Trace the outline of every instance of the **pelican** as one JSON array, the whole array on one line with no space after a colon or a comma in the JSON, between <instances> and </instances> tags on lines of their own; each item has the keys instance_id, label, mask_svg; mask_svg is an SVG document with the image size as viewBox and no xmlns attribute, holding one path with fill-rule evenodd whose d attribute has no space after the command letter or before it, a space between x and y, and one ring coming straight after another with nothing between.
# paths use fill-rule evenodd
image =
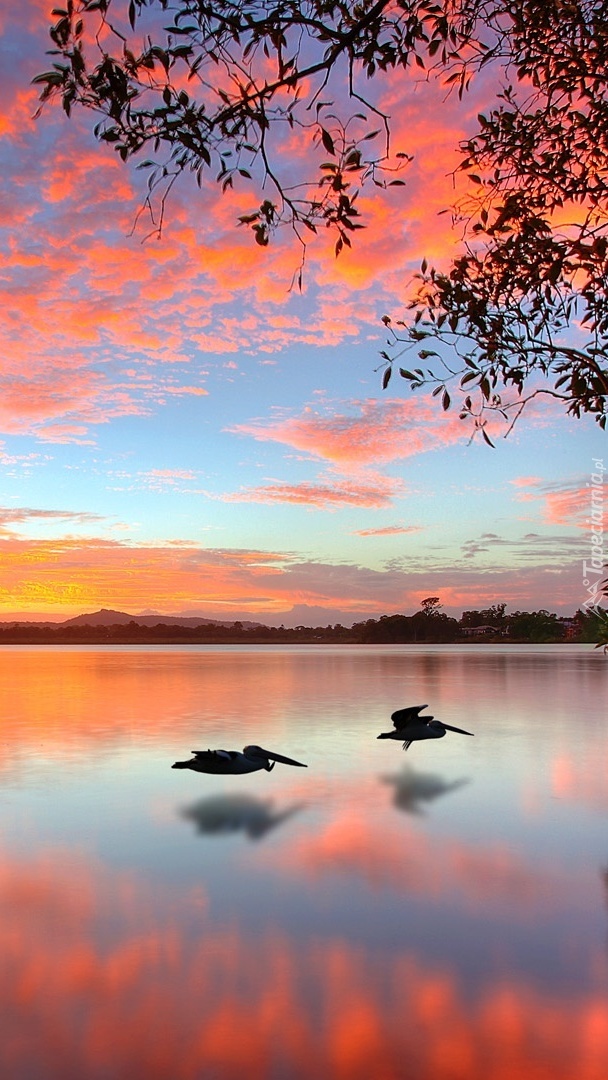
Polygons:
<instances>
[{"instance_id":1,"label":"pelican","mask_svg":"<svg viewBox=\"0 0 608 1080\"><path fill-rule=\"evenodd\" d=\"M392 739L403 742L403 749L407 750L413 741L419 741L444 737L447 731L451 731L468 735L474 734L457 727L435 720L433 716L423 717L419 715L428 705L411 706L395 711L391 716L395 730L379 734L377 739Z\"/></svg>"},{"instance_id":2,"label":"pelican","mask_svg":"<svg viewBox=\"0 0 608 1080\"><path fill-rule=\"evenodd\" d=\"M171 768L190 769L198 772L216 774L243 774L258 771L264 769L269 772L273 769L276 762L299 767L307 767L306 765L288 757L262 748L256 745L249 745L244 747L242 753L237 751L215 750L194 750L190 752L195 756L187 761L176 761Z\"/></svg>"}]
</instances>

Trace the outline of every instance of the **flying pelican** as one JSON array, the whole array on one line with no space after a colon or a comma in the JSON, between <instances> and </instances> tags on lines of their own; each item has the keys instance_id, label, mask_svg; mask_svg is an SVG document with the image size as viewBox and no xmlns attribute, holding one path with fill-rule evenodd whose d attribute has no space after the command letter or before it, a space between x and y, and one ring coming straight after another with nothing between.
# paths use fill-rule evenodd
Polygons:
<instances>
[{"instance_id":1,"label":"flying pelican","mask_svg":"<svg viewBox=\"0 0 608 1080\"><path fill-rule=\"evenodd\" d=\"M377 739L392 739L403 742L403 749L407 750L413 741L419 741L444 737L447 731L451 731L468 735L474 734L436 720L433 716L423 717L419 715L428 705L411 706L395 711L391 716L395 730L378 735Z\"/></svg>"},{"instance_id":2,"label":"flying pelican","mask_svg":"<svg viewBox=\"0 0 608 1080\"><path fill-rule=\"evenodd\" d=\"M244 747L243 752L221 750L195 750L191 751L194 757L187 761L176 761L171 768L188 769L204 773L219 774L243 774L261 770L272 771L276 762L301 767L307 767L306 765L288 757L264 749L256 745L249 745Z\"/></svg>"}]
</instances>

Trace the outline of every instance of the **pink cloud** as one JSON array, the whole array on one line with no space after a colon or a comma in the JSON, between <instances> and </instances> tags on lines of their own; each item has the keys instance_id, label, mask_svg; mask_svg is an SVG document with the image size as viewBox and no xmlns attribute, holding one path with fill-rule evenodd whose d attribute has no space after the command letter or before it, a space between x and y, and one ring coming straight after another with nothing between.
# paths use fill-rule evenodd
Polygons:
<instances>
[{"instance_id":1,"label":"pink cloud","mask_svg":"<svg viewBox=\"0 0 608 1080\"><path fill-rule=\"evenodd\" d=\"M579 480L560 484L544 482L534 477L522 478L512 481L516 486L524 489L517 497L520 502L541 501L542 520L551 525L567 525L588 528L592 510L593 485L591 478L583 482ZM596 486L600 493L603 488L603 481Z\"/></svg>"},{"instance_id":2,"label":"pink cloud","mask_svg":"<svg viewBox=\"0 0 608 1080\"><path fill-rule=\"evenodd\" d=\"M278 483L265 485L224 496L226 501L237 501L271 503L285 503L298 504L320 509L334 509L348 505L370 508L382 508L390 505L393 498L404 495L405 488L400 480L376 475L369 475L354 482L338 479L326 484L303 482L298 484Z\"/></svg>"},{"instance_id":3,"label":"pink cloud","mask_svg":"<svg viewBox=\"0 0 608 1080\"><path fill-rule=\"evenodd\" d=\"M532 487L542 483L541 477L533 476L522 476L513 478L508 482L517 487Z\"/></svg>"},{"instance_id":4,"label":"pink cloud","mask_svg":"<svg viewBox=\"0 0 608 1080\"><path fill-rule=\"evenodd\" d=\"M51 523L55 522L60 523L72 522L76 524L88 524L103 520L101 516L93 513L51 510L47 509L36 509L24 507L14 508L0 507L0 533L7 536L17 535L14 526L44 521Z\"/></svg>"},{"instance_id":5,"label":"pink cloud","mask_svg":"<svg viewBox=\"0 0 608 1080\"><path fill-rule=\"evenodd\" d=\"M82 427L96 423L106 400L108 418L115 414L111 401L117 374L107 362L113 356L139 368L147 364L155 385L146 405L161 408L165 395L204 394L203 388L164 385L162 372L170 362L188 360L194 348L212 354L277 354L298 343L319 348L380 335L377 305L393 308L403 302L404 272L416 262L438 221L436 210L450 194L446 153L462 133L453 120L457 110L432 91L438 106L434 125L420 111L417 90L409 102L400 101L390 79L385 84L386 99L393 114L395 148L420 149L421 163L406 170L407 187L376 191L377 199L361 195L370 227L357 234L356 247L335 261L330 238L319 234L309 249L303 295L287 292L299 258L290 237L280 238L263 252L245 231L233 229L237 214L251 204L253 192L244 184L224 199L213 183L202 195L183 186L169 203L166 229L161 241L140 242L151 223L142 218L134 236L130 234L144 191L143 175L124 167L109 147L91 146L87 117L79 114L67 122L58 109L47 108L37 125L20 123L35 94L20 72L10 77L10 125L4 132L12 155L6 206L0 205L10 250L10 301L0 309L0 325L5 371L16 370L37 399L41 370L61 357L65 368L73 356L98 379L98 365L105 365L105 384L97 383L100 413L82 410L74 395L68 419L59 381L57 399L49 395L41 406L45 422L84 438ZM26 393L10 399L5 414L7 430L38 431L25 409ZM27 7L29 29L45 44L48 8L38 1ZM284 150L290 160L310 154L304 139L287 139ZM365 457L363 433L351 422L350 433ZM335 458L352 464L358 456L334 448ZM50 132L55 136L40 154L40 140ZM320 452L332 460L331 446ZM36 68L28 61L27 80ZM125 391L133 404L133 388Z\"/></svg>"},{"instance_id":6,"label":"pink cloud","mask_svg":"<svg viewBox=\"0 0 608 1080\"><path fill-rule=\"evenodd\" d=\"M406 458L419 453L455 443L467 437L461 422L454 415L446 418L439 415L433 405L423 400L372 399L352 404L353 414L316 415L312 410L300 417L237 424L227 430L249 435L260 441L279 442L327 461L341 469L365 468L380 462L386 463Z\"/></svg>"},{"instance_id":7,"label":"pink cloud","mask_svg":"<svg viewBox=\"0 0 608 1080\"><path fill-rule=\"evenodd\" d=\"M50 441L90 442L92 426L122 415L142 415L164 407L172 397L206 394L193 377L166 382L168 365L190 362L195 352L215 357L238 356L240 373L250 357L278 357L297 344L317 349L368 339L371 357L383 335L378 313L402 308L412 270L424 255L444 260L455 244L448 218L437 213L454 201L452 172L456 147L476 109L477 97L470 95L466 109L443 88L402 72L383 81L383 99L392 117L393 149L416 153L415 162L404 171L405 187L363 190L359 199L369 227L357 233L355 247L334 260L332 238L322 229L308 249L302 294L288 291L301 254L291 235L280 236L264 251L252 242L249 230L233 227L238 213L255 203L254 192L245 182L224 198L213 181L201 194L187 181L170 199L163 238L141 242L154 225L144 213L132 231L145 191L144 174L122 164L111 148L92 144L88 116L80 112L67 121L58 108L46 108L38 123L25 122L36 91L28 84L47 43L48 4L34 0L18 15L5 4L5 23L31 34L32 49L20 49L18 70L8 72L4 134L10 167L0 202L0 221L7 231L6 300L0 307L0 334L4 377L9 377L0 422L5 431L40 435ZM369 404L360 405L360 416L317 417L316 425L287 421L254 437L283 441L350 471L369 462L399 460L436 445L451 445L469 434L451 415L442 417L419 397L409 417L396 406L384 429L384 444L364 431L380 418ZM292 165L311 155L306 136L287 134L282 151ZM150 387L122 383L124 364L147 375ZM74 365L89 373L88 389L83 373L66 389L63 373ZM57 379L57 394L39 389ZM20 392L11 392L10 380L18 375Z\"/></svg>"},{"instance_id":8,"label":"pink cloud","mask_svg":"<svg viewBox=\"0 0 608 1080\"><path fill-rule=\"evenodd\" d=\"M386 526L384 527L354 530L353 534L364 537L371 536L391 536L405 534L412 534L422 531L422 526Z\"/></svg>"},{"instance_id":9,"label":"pink cloud","mask_svg":"<svg viewBox=\"0 0 608 1080\"><path fill-rule=\"evenodd\" d=\"M209 391L201 387L193 386L165 386L161 392L178 396L208 396Z\"/></svg>"}]
</instances>

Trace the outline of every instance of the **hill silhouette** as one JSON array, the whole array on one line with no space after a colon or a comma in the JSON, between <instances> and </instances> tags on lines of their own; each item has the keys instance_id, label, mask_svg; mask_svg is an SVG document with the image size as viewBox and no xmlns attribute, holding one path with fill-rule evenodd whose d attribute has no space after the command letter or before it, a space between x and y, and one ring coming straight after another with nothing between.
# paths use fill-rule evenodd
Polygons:
<instances>
[{"instance_id":1,"label":"hill silhouette","mask_svg":"<svg viewBox=\"0 0 608 1080\"><path fill-rule=\"evenodd\" d=\"M197 616L191 617L156 615L134 615L115 610L103 608L96 612L77 616L55 625L64 627L75 626L99 626L126 625L134 622L138 625L151 627L160 625L195 627L202 625L234 626L237 621L244 627L252 628L260 625L260 622L244 622L240 620L223 620L211 619Z\"/></svg>"}]
</instances>

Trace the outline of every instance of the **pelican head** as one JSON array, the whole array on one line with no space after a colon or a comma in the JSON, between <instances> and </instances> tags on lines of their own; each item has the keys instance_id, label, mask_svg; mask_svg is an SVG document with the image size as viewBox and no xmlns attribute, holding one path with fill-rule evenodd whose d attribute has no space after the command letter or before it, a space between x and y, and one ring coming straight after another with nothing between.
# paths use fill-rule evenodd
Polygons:
<instances>
[{"instance_id":1,"label":"pelican head","mask_svg":"<svg viewBox=\"0 0 608 1080\"><path fill-rule=\"evenodd\" d=\"M288 757L265 749L254 744L243 747L243 754L249 761L262 763L262 767L268 771L272 771L276 762L298 767L307 767L306 765Z\"/></svg>"}]
</instances>

